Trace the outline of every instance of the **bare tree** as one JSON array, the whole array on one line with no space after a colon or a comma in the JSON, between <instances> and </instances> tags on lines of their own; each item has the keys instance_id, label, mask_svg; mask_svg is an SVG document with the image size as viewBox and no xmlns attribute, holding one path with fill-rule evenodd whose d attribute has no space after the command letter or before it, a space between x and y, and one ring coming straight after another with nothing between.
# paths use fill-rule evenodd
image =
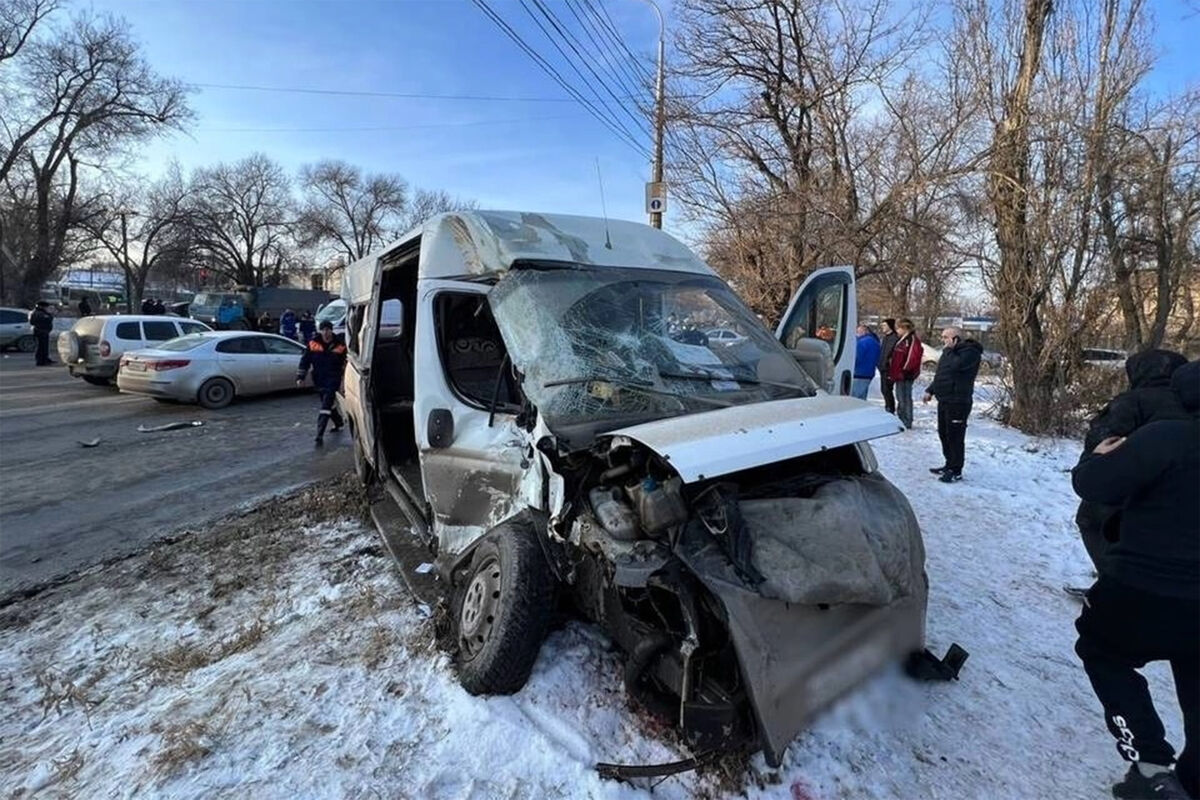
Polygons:
<instances>
[{"instance_id":1,"label":"bare tree","mask_svg":"<svg viewBox=\"0 0 1200 800\"><path fill-rule=\"evenodd\" d=\"M184 261L194 249L186 210L191 191L175 164L162 178L141 188L146 182L134 178L104 198L106 204L102 212L83 226L110 255L122 266L125 276L127 311L131 312L141 302L149 275L164 265Z\"/></svg>"},{"instance_id":2,"label":"bare tree","mask_svg":"<svg viewBox=\"0 0 1200 800\"><path fill-rule=\"evenodd\" d=\"M1178 308L1185 317L1174 332L1184 337L1190 327L1191 307L1179 308L1188 299L1191 282L1196 279L1200 245L1200 93L1193 91L1183 97L1142 110L1134 117L1115 126L1109 147L1111 154L1097 178L1098 216L1112 272L1113 285L1125 332L1125 345L1131 349L1162 347L1173 311Z\"/></svg>"},{"instance_id":3,"label":"bare tree","mask_svg":"<svg viewBox=\"0 0 1200 800\"><path fill-rule=\"evenodd\" d=\"M970 113L971 95L951 86L943 93L933 92L913 79L909 58L926 44L925 7L877 0L848 0L819 4L766 0L688 0L682 7L674 94L701 98L672 104L670 141L673 192L704 227L708 256L766 318L775 319L808 272L820 265L851 264L861 278L894 272L899 261L911 275L886 282L900 304L907 304L913 284L943 292L950 250L944 244L953 205L950 178L967 169L958 135Z\"/></svg>"},{"instance_id":4,"label":"bare tree","mask_svg":"<svg viewBox=\"0 0 1200 800\"><path fill-rule=\"evenodd\" d=\"M14 169L21 168L32 182L35 246L21 276L21 295L29 303L39 295L40 284L60 265L70 228L78 223L81 172L87 165L107 158L121 148L187 122L191 115L180 83L158 76L143 59L123 20L80 14L62 29L26 42L12 70L3 73L9 108L4 118L4 142L0 157L0 182L8 181Z\"/></svg>"},{"instance_id":5,"label":"bare tree","mask_svg":"<svg viewBox=\"0 0 1200 800\"><path fill-rule=\"evenodd\" d=\"M329 160L302 167L300 174L300 186L303 198L298 225L305 244L333 247L348 262L355 261L388 241L401 225L408 205L407 185L403 178L394 174L365 175L360 168L339 160Z\"/></svg>"},{"instance_id":6,"label":"bare tree","mask_svg":"<svg viewBox=\"0 0 1200 800\"><path fill-rule=\"evenodd\" d=\"M0 63L17 55L30 39L35 28L46 18L59 8L59 0L0 0Z\"/></svg>"},{"instance_id":7,"label":"bare tree","mask_svg":"<svg viewBox=\"0 0 1200 800\"><path fill-rule=\"evenodd\" d=\"M256 153L240 161L197 170L191 179L189 197L185 205L189 236L213 270L238 285L257 286L279 281L292 265L290 256L297 213L291 191L291 182L285 170L265 155Z\"/></svg>"},{"instance_id":8,"label":"bare tree","mask_svg":"<svg viewBox=\"0 0 1200 800\"><path fill-rule=\"evenodd\" d=\"M473 200L464 200L450 196L445 190L430 190L418 188L413 194L409 201L407 210L401 219L396 234L400 235L410 230L429 218L437 214L474 208L476 204Z\"/></svg>"}]
</instances>

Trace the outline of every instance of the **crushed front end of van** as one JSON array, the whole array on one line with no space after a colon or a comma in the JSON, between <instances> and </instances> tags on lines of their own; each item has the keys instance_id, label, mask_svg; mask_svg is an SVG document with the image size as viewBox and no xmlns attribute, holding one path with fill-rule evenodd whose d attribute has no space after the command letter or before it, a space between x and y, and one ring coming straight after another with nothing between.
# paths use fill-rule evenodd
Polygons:
<instances>
[{"instance_id":1,"label":"crushed front end of van","mask_svg":"<svg viewBox=\"0 0 1200 800\"><path fill-rule=\"evenodd\" d=\"M348 269L343 295L366 322L342 399L355 430L361 477L381 482L434 552L448 606L460 681L473 693L517 692L528 677L556 606L564 602L605 631L626 653L625 686L644 706L676 723L696 753L760 748L772 766L815 713L883 667L923 649L927 592L921 531L906 498L880 474L867 441L903 430L896 418L859 400L826 393L827 381L847 361L844 346L810 341L826 308L836 311L839 336L853 335L853 274L845 269L816 277L824 300L799 293L780 332L770 333L732 290L676 240L642 225L498 212L464 212L438 217L379 257ZM387 301L413 308L393 336L369 328ZM736 331L735 343L710 346L703 331ZM824 362L809 372L793 351Z\"/></svg>"}]
</instances>

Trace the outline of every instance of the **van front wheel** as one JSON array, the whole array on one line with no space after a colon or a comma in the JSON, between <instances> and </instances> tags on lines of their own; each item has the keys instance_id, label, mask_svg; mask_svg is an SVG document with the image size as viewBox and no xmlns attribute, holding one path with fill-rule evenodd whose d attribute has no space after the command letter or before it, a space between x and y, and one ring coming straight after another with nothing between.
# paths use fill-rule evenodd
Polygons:
<instances>
[{"instance_id":1,"label":"van front wheel","mask_svg":"<svg viewBox=\"0 0 1200 800\"><path fill-rule=\"evenodd\" d=\"M548 628L554 606L554 578L531 525L511 522L497 527L482 540L476 548L465 583L456 595L457 657L460 683L472 694L510 694L519 690L527 681Z\"/></svg>"}]
</instances>

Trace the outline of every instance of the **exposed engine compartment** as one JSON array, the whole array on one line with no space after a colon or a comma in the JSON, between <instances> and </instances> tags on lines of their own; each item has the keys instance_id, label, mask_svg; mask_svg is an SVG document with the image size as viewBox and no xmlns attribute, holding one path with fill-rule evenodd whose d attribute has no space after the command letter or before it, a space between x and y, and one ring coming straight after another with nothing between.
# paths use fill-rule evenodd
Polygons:
<instances>
[{"instance_id":1,"label":"exposed engine compartment","mask_svg":"<svg viewBox=\"0 0 1200 800\"><path fill-rule=\"evenodd\" d=\"M810 614L823 635L864 615L855 608L889 604L919 593L920 630L911 633L916 647L923 636L923 553L918 526L901 494L875 472L870 450L851 445L685 485L666 460L627 437L602 438L586 451L546 454L565 484L563 511L547 522L552 562L580 615L600 625L628 654L624 676L627 690L646 708L678 725L697 752L740 746L761 747L774 764L802 722L793 714L783 721L765 719L759 709L764 696L792 691L804 665L799 662L782 678L773 674L770 631L758 627L754 617L786 621L789 615ZM805 541L823 543L832 560L817 575L786 580L806 556L785 560L787 537L768 528L774 523L802 533ZM825 530L839 515L837 500L822 495L878 494L880 499L869 513L849 513L841 530ZM861 562L872 568L861 586L840 586L837 577ZM797 707L815 708L847 687L828 686ZM881 507L896 515L896 497L908 516L894 525L877 517ZM844 553L844 538L855 538L855 547ZM754 556L763 547L768 563Z\"/></svg>"}]
</instances>

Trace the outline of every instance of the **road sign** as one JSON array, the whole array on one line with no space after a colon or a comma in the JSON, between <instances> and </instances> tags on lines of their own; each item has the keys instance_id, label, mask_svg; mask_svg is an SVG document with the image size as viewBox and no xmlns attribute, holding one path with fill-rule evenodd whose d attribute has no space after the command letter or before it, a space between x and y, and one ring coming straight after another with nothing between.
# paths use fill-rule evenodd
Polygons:
<instances>
[{"instance_id":1,"label":"road sign","mask_svg":"<svg viewBox=\"0 0 1200 800\"><path fill-rule=\"evenodd\" d=\"M667 199L667 184L664 182L648 182L646 185L646 213L662 213L666 211Z\"/></svg>"}]
</instances>

